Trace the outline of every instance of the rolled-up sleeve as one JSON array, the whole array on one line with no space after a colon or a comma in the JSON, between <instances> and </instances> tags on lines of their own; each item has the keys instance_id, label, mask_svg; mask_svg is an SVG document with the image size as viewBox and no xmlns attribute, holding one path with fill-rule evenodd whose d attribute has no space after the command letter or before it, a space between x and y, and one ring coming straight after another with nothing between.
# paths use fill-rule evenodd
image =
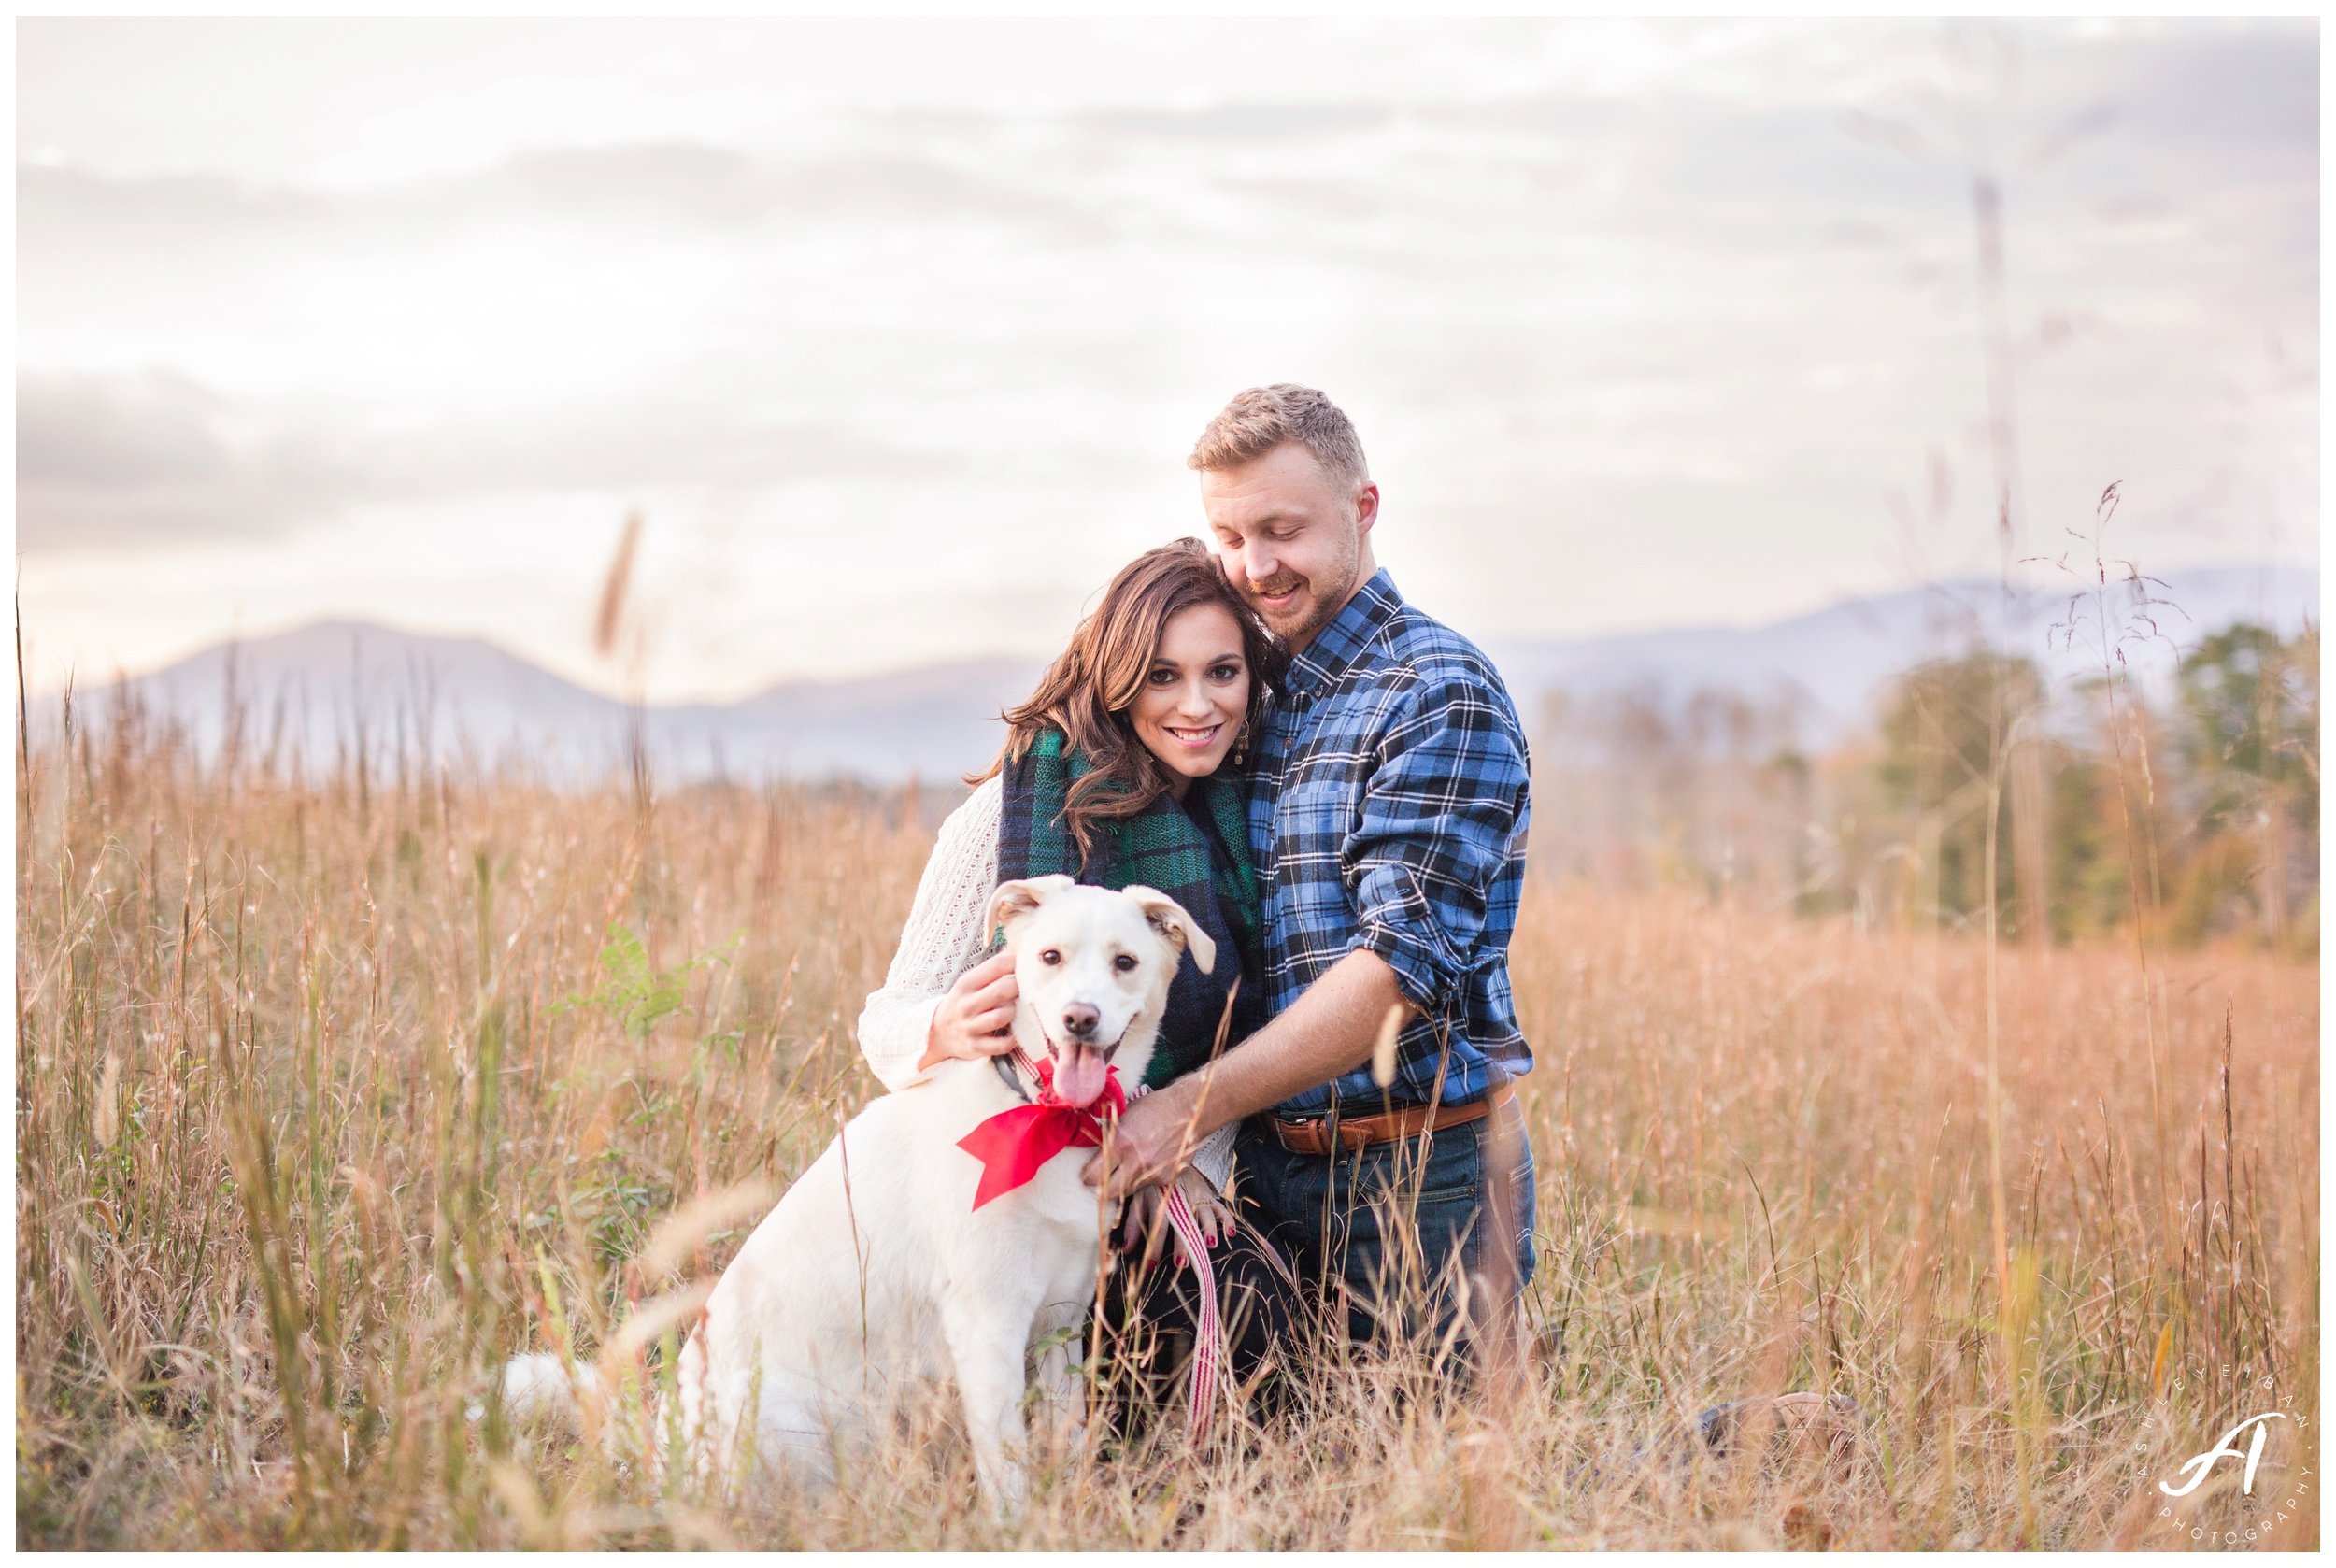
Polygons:
<instances>
[{"instance_id":1,"label":"rolled-up sleeve","mask_svg":"<svg viewBox=\"0 0 2336 1568\"><path fill-rule=\"evenodd\" d=\"M1507 870L1529 774L1521 741L1486 690L1467 678L1422 678L1403 694L1377 742L1358 820L1342 848L1347 886L1354 890L1359 929L1351 948L1377 953L1394 971L1404 997L1425 1013L1438 1013L1453 1001L1474 964L1494 882Z\"/></svg>"}]
</instances>

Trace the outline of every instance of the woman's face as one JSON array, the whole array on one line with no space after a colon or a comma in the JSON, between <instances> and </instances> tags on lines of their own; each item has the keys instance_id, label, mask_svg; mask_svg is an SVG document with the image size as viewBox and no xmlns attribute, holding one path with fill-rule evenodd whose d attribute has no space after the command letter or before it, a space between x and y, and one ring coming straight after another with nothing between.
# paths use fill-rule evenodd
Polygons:
<instances>
[{"instance_id":1,"label":"woman's face","mask_svg":"<svg viewBox=\"0 0 2336 1568\"><path fill-rule=\"evenodd\" d=\"M1204 604L1182 609L1167 620L1142 689L1129 713L1136 736L1167 770L1175 792L1181 799L1188 780L1214 773L1232 748L1248 703L1252 676L1246 660L1240 630L1231 613L1220 605Z\"/></svg>"}]
</instances>

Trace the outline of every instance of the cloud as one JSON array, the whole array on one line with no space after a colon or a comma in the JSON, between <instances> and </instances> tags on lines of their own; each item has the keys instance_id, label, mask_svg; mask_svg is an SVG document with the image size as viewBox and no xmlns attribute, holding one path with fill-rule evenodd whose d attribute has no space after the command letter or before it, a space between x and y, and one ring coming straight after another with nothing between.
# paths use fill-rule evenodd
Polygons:
<instances>
[{"instance_id":1,"label":"cloud","mask_svg":"<svg viewBox=\"0 0 2336 1568\"><path fill-rule=\"evenodd\" d=\"M2131 41L2117 51L2128 73L2124 90L2117 93L2119 121L2151 137L2154 150L2220 144L2315 154L2319 144L2319 76L2315 24L2306 19L2207 25L2184 34L2179 47L2164 47L2165 37Z\"/></svg>"},{"instance_id":2,"label":"cloud","mask_svg":"<svg viewBox=\"0 0 2336 1568\"><path fill-rule=\"evenodd\" d=\"M686 223L695 229L737 232L769 225L912 219L921 223L962 219L987 226L1028 224L1064 237L1102 237L1110 227L1075 201L995 178L938 151L870 146L783 157L686 141L524 151L480 170L355 188L320 188L181 175L121 176L69 165L20 164L21 221L40 260L95 247L279 245L304 236L368 244L393 235L403 246L420 236L479 226Z\"/></svg>"},{"instance_id":3,"label":"cloud","mask_svg":"<svg viewBox=\"0 0 2336 1568\"><path fill-rule=\"evenodd\" d=\"M305 44L336 88L219 57L155 110L102 50L40 91L67 125L110 126L102 156L67 131L29 131L21 190L20 504L25 544L64 575L72 545L296 535L322 588L363 535L439 604L482 535L557 555L581 516L611 527L639 492L661 522L727 511L740 520L734 553L703 569L752 613L693 626L844 665L869 649L979 639L936 608L1052 569L1101 582L1118 552L1191 524L1185 443L1227 392L1258 379L1313 379L1356 413L1390 496L1388 547L1411 588L1520 631L1621 623L1747 589L1791 604L1797 577L1895 569L1884 498L1947 449L1963 476L1953 535L1984 549L1968 187L1944 146L1924 163L1848 134L1848 110L1897 113L1948 72L1936 27L1805 24L1607 30L1516 24L1341 32L1292 23L1227 52L1219 24L1093 36L1045 22L1010 35L973 27L912 81L870 34L861 77L776 90L711 36L688 69L594 53L589 77L521 36L492 70L403 30L406 77L388 82L353 41ZM2016 327L2081 313L2087 331L2021 361L2022 459L2039 527L2123 477L2136 530L2190 530L2163 503L2224 462L2212 391L2270 327L2316 324L2316 64L2311 26L2086 25L2013 29L2024 69L2000 130L2020 147L2103 100L2116 117L2048 164L2010 177ZM277 108L230 135L193 107L241 71ZM2317 446L2264 421L2312 515ZM464 603L523 598L529 561ZM2304 430L2313 389L2258 400ZM594 116L605 80L635 95L623 114ZM797 35L774 26L748 39L774 60Z\"/></svg>"},{"instance_id":4,"label":"cloud","mask_svg":"<svg viewBox=\"0 0 2336 1568\"><path fill-rule=\"evenodd\" d=\"M1366 135L1385 130L1401 112L1388 104L1362 102L1298 103L1246 102L1181 108L1119 108L1090 111L1066 117L1084 133L1118 139L1151 138L1247 144L1308 138Z\"/></svg>"},{"instance_id":5,"label":"cloud","mask_svg":"<svg viewBox=\"0 0 2336 1568\"><path fill-rule=\"evenodd\" d=\"M28 373L19 377L19 478L38 483L144 485L197 482L218 478L231 464L215 427L222 400L189 378L164 370L126 378Z\"/></svg>"},{"instance_id":6,"label":"cloud","mask_svg":"<svg viewBox=\"0 0 2336 1568\"><path fill-rule=\"evenodd\" d=\"M354 249L396 256L528 234L559 235L583 264L649 246L730 245L741 262L795 274L802 260L848 249L866 258L868 275L922 283L955 254L1012 254L1043 270L1120 248L1175 246L1419 276L1482 248L1524 246L1563 264L1582 237L1696 246L1951 207L1961 188L1952 157L1921 168L1844 132L1845 110L1864 104L1893 110L1945 71L1939 30L1914 26L1585 30L1509 26L1486 34L1519 61L1551 47L1542 89L1390 103L1359 95L1285 101L1232 95L1104 108L890 108L834 113L726 144L675 138L522 150L464 172L357 187L238 183L212 177L133 178L74 168L23 167L21 201L29 287L43 303L64 285L52 269L94 263L109 278L151 250L257 257L262 266ZM2088 161L2075 185L2098 201L2102 181L2146 172L2163 185L2229 187L2232 151L2265 147L2312 158L2317 88L2306 28L2129 33L2087 42L2052 27L2009 34L2034 79L2006 106L2003 129L2021 145L2040 139L2076 107L2108 99L2134 136L2090 137L2079 161L2124 142L2123 164ZM1656 43L1642 90L1620 95L1589 92L1579 79ZM2057 202L2061 185L2047 179L2033 193Z\"/></svg>"},{"instance_id":7,"label":"cloud","mask_svg":"<svg viewBox=\"0 0 2336 1568\"><path fill-rule=\"evenodd\" d=\"M562 224L685 224L714 235L739 235L777 225L796 231L813 225L914 221L920 225L968 223L984 228L1025 228L1057 241L1104 238L1111 226L1068 194L1000 178L943 143L901 148L876 143L781 154L679 140L550 150L522 153L475 174L416 183L391 198L403 221L423 222L531 220Z\"/></svg>"},{"instance_id":8,"label":"cloud","mask_svg":"<svg viewBox=\"0 0 2336 1568\"><path fill-rule=\"evenodd\" d=\"M267 537L335 520L353 505L535 490L642 490L675 486L748 491L823 480L875 478L900 484L963 473L965 464L944 451L890 443L859 430L769 417L723 400L682 393L513 416L487 427L445 421L421 430L373 431L266 400L232 397L173 370L152 369L121 375L23 371L18 380L19 543L28 553L198 539Z\"/></svg>"},{"instance_id":9,"label":"cloud","mask_svg":"<svg viewBox=\"0 0 2336 1568\"><path fill-rule=\"evenodd\" d=\"M182 375L163 369L118 376L23 372L18 383L18 512L20 547L28 551L100 547L193 536L267 536L334 508L342 479L321 453L252 426L230 401Z\"/></svg>"}]
</instances>

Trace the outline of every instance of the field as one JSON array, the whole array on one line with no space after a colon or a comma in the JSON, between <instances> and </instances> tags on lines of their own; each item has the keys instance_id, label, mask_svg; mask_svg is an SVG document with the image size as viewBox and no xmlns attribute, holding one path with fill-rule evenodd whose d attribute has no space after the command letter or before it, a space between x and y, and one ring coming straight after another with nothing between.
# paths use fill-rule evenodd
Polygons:
<instances>
[{"instance_id":1,"label":"field","mask_svg":"<svg viewBox=\"0 0 2336 1568\"><path fill-rule=\"evenodd\" d=\"M465 1413L503 1357L565 1329L590 1355L630 1308L720 1266L755 1215L657 1229L691 1199L800 1170L874 1088L849 1035L862 996L880 979L929 842L934 800L734 788L557 795L512 776L353 763L320 776L248 753L199 766L150 724L82 729L21 759L17 954L17 1482L19 1546L240 1548L575 1546L1245 1547L2136 1547L2316 1542L2316 1499L2298 1475L2318 1418L2317 968L2230 948L2172 953L2134 939L1996 954L1992 1086L1988 944L1976 937L1795 919L1683 893L1620 900L1545 877L1531 884L1513 963L1537 1067L1524 1087L1543 1188L1530 1350L1499 1409L1397 1398L1387 1368L1322 1370L1305 1420L1198 1456L1165 1447L1046 1468L1027 1515L1003 1529L973 1508L970 1461L937 1414L856 1470L842 1494L725 1499L578 1449L525 1450ZM1673 1433L1704 1405L1788 1389L1854 1396L1843 1438L1686 1461ZM2228 1462L2177 1507L2154 1485L2247 1415L2284 1410L2251 1496Z\"/></svg>"}]
</instances>

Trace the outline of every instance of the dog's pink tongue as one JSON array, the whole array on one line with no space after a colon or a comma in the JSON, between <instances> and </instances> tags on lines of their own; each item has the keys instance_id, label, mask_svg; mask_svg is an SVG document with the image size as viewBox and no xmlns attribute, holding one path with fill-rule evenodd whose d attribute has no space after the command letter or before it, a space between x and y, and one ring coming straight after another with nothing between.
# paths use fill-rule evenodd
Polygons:
<instances>
[{"instance_id":1,"label":"dog's pink tongue","mask_svg":"<svg viewBox=\"0 0 2336 1568\"><path fill-rule=\"evenodd\" d=\"M1106 1083L1107 1064L1102 1053L1090 1048L1075 1043L1061 1048L1058 1055L1052 1088L1059 1098L1075 1107L1086 1108L1103 1094Z\"/></svg>"}]
</instances>

